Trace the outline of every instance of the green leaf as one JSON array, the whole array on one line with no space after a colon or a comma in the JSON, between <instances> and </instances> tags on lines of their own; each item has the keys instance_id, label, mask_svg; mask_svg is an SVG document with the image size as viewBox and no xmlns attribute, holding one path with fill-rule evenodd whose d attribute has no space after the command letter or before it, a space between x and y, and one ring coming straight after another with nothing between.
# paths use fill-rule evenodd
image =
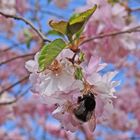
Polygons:
<instances>
[{"instance_id":1,"label":"green leaf","mask_svg":"<svg viewBox=\"0 0 140 140\"><path fill-rule=\"evenodd\" d=\"M25 31L24 29L24 33L26 44L28 49L31 47L32 35L28 29L26 29Z\"/></svg>"},{"instance_id":2,"label":"green leaf","mask_svg":"<svg viewBox=\"0 0 140 140\"><path fill-rule=\"evenodd\" d=\"M82 28L77 32L75 33L76 39L79 38L80 38L80 37L83 32L83 28Z\"/></svg>"},{"instance_id":3,"label":"green leaf","mask_svg":"<svg viewBox=\"0 0 140 140\"><path fill-rule=\"evenodd\" d=\"M47 0L49 4L52 0Z\"/></svg>"},{"instance_id":4,"label":"green leaf","mask_svg":"<svg viewBox=\"0 0 140 140\"><path fill-rule=\"evenodd\" d=\"M85 54L82 52L81 51L79 55L79 59L82 63L83 62L85 58Z\"/></svg>"},{"instance_id":5,"label":"green leaf","mask_svg":"<svg viewBox=\"0 0 140 140\"><path fill-rule=\"evenodd\" d=\"M60 36L64 38L64 34L61 33L55 30L51 30L49 31L48 31L46 35L49 36L49 35L56 36Z\"/></svg>"},{"instance_id":6,"label":"green leaf","mask_svg":"<svg viewBox=\"0 0 140 140\"><path fill-rule=\"evenodd\" d=\"M31 45L32 38L28 38L26 41L27 48L30 49Z\"/></svg>"},{"instance_id":7,"label":"green leaf","mask_svg":"<svg viewBox=\"0 0 140 140\"><path fill-rule=\"evenodd\" d=\"M83 77L82 68L76 68L75 74L75 78L79 80L82 80Z\"/></svg>"},{"instance_id":8,"label":"green leaf","mask_svg":"<svg viewBox=\"0 0 140 140\"><path fill-rule=\"evenodd\" d=\"M108 4L109 3L113 5L119 2L119 0L108 0Z\"/></svg>"},{"instance_id":9,"label":"green leaf","mask_svg":"<svg viewBox=\"0 0 140 140\"><path fill-rule=\"evenodd\" d=\"M84 12L78 14L74 14L69 20L67 27L67 35L69 39L71 39L73 34L74 34L81 30L85 24L91 16L95 11L97 7L97 5L94 6L94 7Z\"/></svg>"},{"instance_id":10,"label":"green leaf","mask_svg":"<svg viewBox=\"0 0 140 140\"><path fill-rule=\"evenodd\" d=\"M49 23L50 27L54 28L52 29L59 32L63 34L66 34L67 30L67 26L68 22L64 21L62 21L54 22L52 19Z\"/></svg>"},{"instance_id":11,"label":"green leaf","mask_svg":"<svg viewBox=\"0 0 140 140\"><path fill-rule=\"evenodd\" d=\"M90 17L95 11L97 7L97 6L96 4L93 8L89 9L88 10L81 13L75 14L70 18L69 23L70 25L83 22L87 21Z\"/></svg>"},{"instance_id":12,"label":"green leaf","mask_svg":"<svg viewBox=\"0 0 140 140\"><path fill-rule=\"evenodd\" d=\"M41 50L38 61L40 70L42 71L45 70L46 67L52 63L52 62L58 55L66 46L65 42L61 39L57 39L48 44L44 45L42 49Z\"/></svg>"}]
</instances>

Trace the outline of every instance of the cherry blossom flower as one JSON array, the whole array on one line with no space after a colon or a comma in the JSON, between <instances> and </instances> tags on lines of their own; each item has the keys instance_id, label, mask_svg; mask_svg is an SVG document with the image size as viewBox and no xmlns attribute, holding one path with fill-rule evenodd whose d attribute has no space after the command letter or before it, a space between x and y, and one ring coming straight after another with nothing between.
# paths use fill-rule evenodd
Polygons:
<instances>
[{"instance_id":1,"label":"cherry blossom flower","mask_svg":"<svg viewBox=\"0 0 140 140\"><path fill-rule=\"evenodd\" d=\"M1 11L3 11L5 13L11 13L9 14L13 15L17 12L16 11L14 7L14 6L16 2L15 0L9 0L11 1L7 0L1 0L0 3L0 7Z\"/></svg>"},{"instance_id":2,"label":"cherry blossom flower","mask_svg":"<svg viewBox=\"0 0 140 140\"><path fill-rule=\"evenodd\" d=\"M29 8L29 5L27 0L21 0L23 1L19 0L16 0L16 4L15 7L16 11L17 11L21 14L25 13Z\"/></svg>"},{"instance_id":3,"label":"cherry blossom flower","mask_svg":"<svg viewBox=\"0 0 140 140\"><path fill-rule=\"evenodd\" d=\"M100 120L106 117L107 119L107 113L108 111L108 117L110 112L111 113L113 109L112 100L112 98L116 98L115 93L116 92L115 87L116 87L121 83L118 81L112 81L112 79L116 76L118 72L111 72L105 73L103 76L98 72L105 68L107 64L103 63L104 64L100 64L101 59L97 57L95 58L91 57L91 58L88 63L84 65L83 69L85 69L86 73L85 71L86 75L85 76L86 80L91 87L91 90L95 93L96 105L97 103L96 108L95 110L97 115L100 116L101 116L102 113L102 117L98 119ZM92 67L93 65L93 69Z\"/></svg>"},{"instance_id":4,"label":"cherry blossom flower","mask_svg":"<svg viewBox=\"0 0 140 140\"><path fill-rule=\"evenodd\" d=\"M13 106L7 105L8 106L2 105L0 105L0 110L1 110L0 115L0 124L1 124L7 120L5 119L12 119L13 117L13 111L12 113L13 109ZM0 97L0 104L2 103L9 102L13 101L14 99L15 98L11 96L6 93L3 93Z\"/></svg>"},{"instance_id":5,"label":"cherry blossom flower","mask_svg":"<svg viewBox=\"0 0 140 140\"><path fill-rule=\"evenodd\" d=\"M75 70L71 62L69 62L67 58L71 58L71 56L73 56L72 52L67 55L66 55L69 51L67 50L63 50L57 58L49 67L49 68L42 72L39 72L39 68L38 61L39 52L35 55L34 60L30 60L26 62L25 66L29 72L31 72L30 76L30 80L33 86L32 91L38 94L38 96L42 98L44 103L49 106L56 106L53 111L52 113L54 117L60 121L62 126L66 130L74 131L78 130L81 126L85 126L89 127L89 130L93 131L95 128L96 123L94 115L94 112L89 122L83 123L79 120L78 120L74 114L74 110L77 105L77 103L78 97L82 95L82 91L87 90L85 86L84 88L84 84L83 81L75 79L75 78L74 74ZM104 109L109 110L112 102L111 103L111 98L114 98L115 88L119 83L120 82L112 81L113 77L117 74L117 72L113 72L107 73L102 76L99 72L108 64L102 63L103 64L100 63L101 59L98 57L91 57L88 62L87 60L81 64L81 68L83 69L83 74L85 79L88 84L93 86L94 87L90 89L94 91L95 97L102 99L99 101L100 100L96 100L104 103ZM97 106L99 106L98 104L97 102ZM89 124L93 124L92 126Z\"/></svg>"},{"instance_id":6,"label":"cherry blossom flower","mask_svg":"<svg viewBox=\"0 0 140 140\"><path fill-rule=\"evenodd\" d=\"M17 11L22 14L26 11L27 11L27 6L28 8L27 4L27 1L25 0L19 1L21 0L9 0L11 1L7 0L1 0L0 3L0 10L5 13L13 15L15 15Z\"/></svg>"},{"instance_id":7,"label":"cherry blossom flower","mask_svg":"<svg viewBox=\"0 0 140 140\"><path fill-rule=\"evenodd\" d=\"M64 0L66 1L60 0L53 0L57 7L58 6L60 8L66 8L67 7L70 0Z\"/></svg>"},{"instance_id":8,"label":"cherry blossom flower","mask_svg":"<svg viewBox=\"0 0 140 140\"><path fill-rule=\"evenodd\" d=\"M92 36L97 36L101 34L106 34L119 31L124 31L130 27L134 27L139 24L133 17L131 17L132 19L128 24L127 20L128 16L128 12L125 7L118 3L117 3L113 5L109 4L107 0L101 0L97 1L87 0L87 5L83 7L76 10L77 12L82 11L85 9L87 9L95 4L99 5L97 9L89 21L86 27L85 32L86 37L89 38ZM102 40L98 39L96 39L92 41L87 44L84 44L81 48L85 54L89 57L91 57L93 53L97 52L98 56L101 56L104 61L114 63L119 63L128 53L137 49L138 48L139 40L139 33L133 32L135 33L123 34L118 36L114 36L102 38ZM108 53L108 50L110 50L110 53Z\"/></svg>"},{"instance_id":9,"label":"cherry blossom flower","mask_svg":"<svg viewBox=\"0 0 140 140\"><path fill-rule=\"evenodd\" d=\"M65 131L63 128L62 130L60 125L54 125L50 123L47 123L45 127L46 131L52 133L50 134L54 134L52 135L58 138L66 139L67 138L69 140L75 140L76 138L74 134L68 131Z\"/></svg>"},{"instance_id":10,"label":"cherry blossom flower","mask_svg":"<svg viewBox=\"0 0 140 140\"><path fill-rule=\"evenodd\" d=\"M56 65L58 66L58 70L57 71L49 70L44 71L46 72L40 73L36 73L39 71L38 64L38 57L39 53L38 52L35 56L35 60L29 60L28 63L27 61L25 66L28 70L29 71L34 73L30 75L30 80L35 83L37 81L33 81L36 79L38 82L36 83L39 83L39 91L41 91L41 95L44 95L49 96L55 93L55 92L64 91L68 91L69 88L72 87L76 89L77 87L78 84L78 87L81 82L77 80L74 79L73 74L74 71L72 67L68 62L69 61L64 61L61 63L60 63L56 61L54 62L54 66ZM36 84L35 88L37 86Z\"/></svg>"}]
</instances>

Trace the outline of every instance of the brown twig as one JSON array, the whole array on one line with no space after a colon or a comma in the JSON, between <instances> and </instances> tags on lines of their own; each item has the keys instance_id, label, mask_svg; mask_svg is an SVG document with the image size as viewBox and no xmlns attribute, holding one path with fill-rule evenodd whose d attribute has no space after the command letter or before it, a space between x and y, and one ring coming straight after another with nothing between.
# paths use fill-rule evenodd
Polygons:
<instances>
[{"instance_id":1,"label":"brown twig","mask_svg":"<svg viewBox=\"0 0 140 140\"><path fill-rule=\"evenodd\" d=\"M42 9L39 11L43 14L46 14L54 16L58 18L65 19L65 17L57 13L51 12L53 11L47 11Z\"/></svg>"},{"instance_id":2,"label":"brown twig","mask_svg":"<svg viewBox=\"0 0 140 140\"><path fill-rule=\"evenodd\" d=\"M4 64L8 63L14 60L26 57L32 56L36 53L29 53L31 54L27 54L14 57L0 63L0 66Z\"/></svg>"},{"instance_id":3,"label":"brown twig","mask_svg":"<svg viewBox=\"0 0 140 140\"><path fill-rule=\"evenodd\" d=\"M44 42L52 42L46 38L42 32L39 31L41 30L39 30L34 26L32 22L28 20L21 16L13 15L8 14L4 13L1 11L0 10L0 15L1 15L7 18L11 18L17 20L21 20L22 21L31 27L39 36L43 41Z\"/></svg>"},{"instance_id":4,"label":"brown twig","mask_svg":"<svg viewBox=\"0 0 140 140\"><path fill-rule=\"evenodd\" d=\"M131 9L130 8L130 12L140 12L140 7Z\"/></svg>"},{"instance_id":5,"label":"brown twig","mask_svg":"<svg viewBox=\"0 0 140 140\"><path fill-rule=\"evenodd\" d=\"M0 102L0 105L3 105L1 106L6 105L10 105L16 102L21 98L28 92L29 88L27 89L22 93L18 96L16 97L15 98L15 99L11 101L6 101L8 102L4 101L6 102Z\"/></svg>"},{"instance_id":6,"label":"brown twig","mask_svg":"<svg viewBox=\"0 0 140 140\"><path fill-rule=\"evenodd\" d=\"M0 55L14 48L19 47L20 44L18 43L16 44L14 44L9 47L5 48L6 49L1 49L0 51Z\"/></svg>"},{"instance_id":7,"label":"brown twig","mask_svg":"<svg viewBox=\"0 0 140 140\"><path fill-rule=\"evenodd\" d=\"M58 13L56 13L53 11L49 11L46 9L42 9L42 7L39 7L35 8L37 7L34 8L30 7L30 10L33 12L39 9L39 12L41 12L41 14L46 14L54 16L61 19L65 19L66 18L62 15Z\"/></svg>"},{"instance_id":8,"label":"brown twig","mask_svg":"<svg viewBox=\"0 0 140 140\"><path fill-rule=\"evenodd\" d=\"M28 79L29 75L28 75L24 77L18 81L11 85L7 87L1 91L0 90L0 95L14 87L19 84L23 82Z\"/></svg>"},{"instance_id":9,"label":"brown twig","mask_svg":"<svg viewBox=\"0 0 140 140\"><path fill-rule=\"evenodd\" d=\"M83 41L80 45L82 45L89 42L94 40L97 39L101 39L107 37L115 36L128 33L136 32L140 32L140 25L123 31L112 32L107 34L101 34L97 36L94 36L90 38Z\"/></svg>"}]
</instances>

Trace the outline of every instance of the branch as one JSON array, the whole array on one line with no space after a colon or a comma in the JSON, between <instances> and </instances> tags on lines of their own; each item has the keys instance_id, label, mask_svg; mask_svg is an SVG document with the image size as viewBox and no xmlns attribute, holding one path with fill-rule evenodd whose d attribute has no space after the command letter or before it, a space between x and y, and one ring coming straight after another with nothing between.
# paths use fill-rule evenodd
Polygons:
<instances>
[{"instance_id":1,"label":"branch","mask_svg":"<svg viewBox=\"0 0 140 140\"><path fill-rule=\"evenodd\" d=\"M47 11L42 9L39 11L43 14L46 14L54 16L58 18L65 19L65 17L57 13L51 12L53 11Z\"/></svg>"},{"instance_id":2,"label":"branch","mask_svg":"<svg viewBox=\"0 0 140 140\"><path fill-rule=\"evenodd\" d=\"M0 66L4 64L8 63L14 60L26 57L32 56L36 53L32 53L28 54L17 56L7 60L0 63Z\"/></svg>"},{"instance_id":3,"label":"branch","mask_svg":"<svg viewBox=\"0 0 140 140\"><path fill-rule=\"evenodd\" d=\"M101 34L97 36L94 36L90 38L83 41L80 45L82 45L89 42L94 40L97 39L101 39L106 37L110 37L119 35L124 34L135 32L140 32L140 25L123 31L112 32L107 34Z\"/></svg>"},{"instance_id":4,"label":"branch","mask_svg":"<svg viewBox=\"0 0 140 140\"><path fill-rule=\"evenodd\" d=\"M0 57L1 55L2 54L12 49L20 46L22 44L20 43L13 43L15 44L11 45L8 47L4 49L0 49Z\"/></svg>"},{"instance_id":5,"label":"branch","mask_svg":"<svg viewBox=\"0 0 140 140\"><path fill-rule=\"evenodd\" d=\"M130 12L140 12L140 7L131 9L130 8Z\"/></svg>"},{"instance_id":6,"label":"branch","mask_svg":"<svg viewBox=\"0 0 140 140\"><path fill-rule=\"evenodd\" d=\"M18 96L17 97L16 96L14 100L5 102L0 102L0 106L3 105L1 106L5 105L9 105L12 104L16 102L20 99L26 94L27 94L27 93L29 89L30 88L27 89L22 93Z\"/></svg>"},{"instance_id":7,"label":"branch","mask_svg":"<svg viewBox=\"0 0 140 140\"><path fill-rule=\"evenodd\" d=\"M43 41L44 42L52 42L46 38L43 34L43 33L39 31L41 30L39 30L34 26L32 22L28 20L21 16L13 15L8 14L4 13L1 11L0 10L0 15L4 16L6 18L11 18L17 20L21 20L22 21L31 27L39 36Z\"/></svg>"},{"instance_id":8,"label":"branch","mask_svg":"<svg viewBox=\"0 0 140 140\"><path fill-rule=\"evenodd\" d=\"M35 8L30 7L30 10L33 12L37 10L42 14L46 14L54 16L58 18L65 19L65 18L61 13L60 15L57 11L53 12L55 11L51 11L44 9L41 8L43 7L33 7Z\"/></svg>"},{"instance_id":9,"label":"branch","mask_svg":"<svg viewBox=\"0 0 140 140\"><path fill-rule=\"evenodd\" d=\"M139 140L140 138L139 136L133 136L129 138L132 140Z\"/></svg>"},{"instance_id":10,"label":"branch","mask_svg":"<svg viewBox=\"0 0 140 140\"><path fill-rule=\"evenodd\" d=\"M28 75L24 77L18 81L11 85L1 91L0 90L0 95L14 87L19 84L28 79L29 75Z\"/></svg>"}]
</instances>

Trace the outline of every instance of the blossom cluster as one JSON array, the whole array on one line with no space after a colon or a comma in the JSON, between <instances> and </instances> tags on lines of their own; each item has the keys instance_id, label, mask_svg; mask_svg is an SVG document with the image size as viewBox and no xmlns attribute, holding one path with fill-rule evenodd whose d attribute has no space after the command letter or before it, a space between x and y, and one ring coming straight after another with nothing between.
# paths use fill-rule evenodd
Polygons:
<instances>
[{"instance_id":1,"label":"blossom cluster","mask_svg":"<svg viewBox=\"0 0 140 140\"><path fill-rule=\"evenodd\" d=\"M14 15L17 13L15 12L20 12L18 13L22 14L26 11L28 6L27 7L27 3L26 0L21 1L19 0L9 0L11 1L7 0L1 0L0 3L0 11L4 12L5 13L9 13L7 14L11 13L9 14Z\"/></svg>"},{"instance_id":2,"label":"blossom cluster","mask_svg":"<svg viewBox=\"0 0 140 140\"><path fill-rule=\"evenodd\" d=\"M121 70L125 76L125 83L122 88L117 95L117 98L114 103L115 108L108 121L106 121L105 125L110 127L117 134L113 135L108 136L106 133L105 139L111 139L117 136L119 137L115 139L131 139L131 136L126 136L129 138L125 138L125 134L123 132L122 136L117 133L118 130L125 132L132 131L139 135L140 131L139 123L140 123L138 115L138 109L139 103L136 101L139 100L139 75L139 65L140 47L139 49L140 37L139 39L140 33L138 32L133 32L134 30L124 34L122 34L107 36L108 34L118 32L125 31L129 29L137 27L139 24L138 20L132 15L133 9L129 8L128 2L124 1L120 1L113 4L106 0L87 0L87 4L83 7L77 9L77 12L82 11L92 6L96 3L98 7L88 23L85 30L85 35L87 38L96 37L90 42L88 42L82 46L82 49L85 53L87 57L91 57L95 53L100 56L101 56L102 60L107 61L105 62L111 63ZM106 35L102 38L95 38L101 35ZM129 56L132 56L130 61ZM100 134L101 137L105 134ZM130 117L130 113L132 116L134 117Z\"/></svg>"},{"instance_id":3,"label":"blossom cluster","mask_svg":"<svg viewBox=\"0 0 140 140\"><path fill-rule=\"evenodd\" d=\"M26 0L9 0L11 1L7 0L1 0L0 3L0 12L2 12L6 14L14 15L18 14L22 15L26 13L26 12L29 7L29 6ZM13 21L13 20L8 19L3 16L0 15L0 30L1 32L5 32L6 33L8 37L10 37L14 34L12 28L14 28L14 24L15 25Z\"/></svg>"},{"instance_id":4,"label":"blossom cluster","mask_svg":"<svg viewBox=\"0 0 140 140\"><path fill-rule=\"evenodd\" d=\"M88 39L92 37L101 35L102 34L106 34L118 32L122 31L126 31L128 29L135 27L139 24L137 20L136 20L134 16L130 15L127 5L118 2L118 3L113 4L113 5L108 2L108 0L87 0L87 4L83 7L76 9L78 10L75 11L80 12L91 7L95 4L99 5L98 6L97 10L95 12L90 19L90 20L87 25L85 31L85 35ZM101 38L101 40L97 38L92 41L87 43L82 46L83 50L85 50L86 54L89 56L96 52L103 60L109 63L117 63L115 64L121 63L122 59L124 59L126 55L127 55L133 51L137 50L140 42L140 40L139 36L140 36L139 32L134 32L130 33L130 32L126 34L121 34L114 36L114 35L107 37ZM111 53L107 52L110 51Z\"/></svg>"},{"instance_id":5,"label":"blossom cluster","mask_svg":"<svg viewBox=\"0 0 140 140\"><path fill-rule=\"evenodd\" d=\"M74 131L78 130L83 124L83 126L87 125L92 132L94 129L96 124L96 120L101 122L107 119L108 112L109 114L113 108L112 103L112 98L116 98L115 94L115 87L119 85L119 81L112 81L114 77L115 77L117 73L116 71L112 72L108 72L102 75L101 72L107 65L106 63L101 63L101 59L97 56L92 56L89 60L85 57L84 61L79 64L74 64L70 61L75 53L68 49L64 49L44 72L40 72L38 61L38 59L40 52L35 55L34 60L30 60L26 62L25 67L30 73L30 81L32 84L32 92L38 95L44 103L48 106L52 107L53 109L52 113L54 117L60 121L63 128L67 130ZM78 98L83 96L89 93L90 91L94 95L96 103L96 107L92 113L91 118L85 122L80 121L75 115L74 111L78 105ZM77 68L81 68L82 78L76 78L76 73ZM77 54L75 58L75 62L79 60L79 54Z\"/></svg>"}]
</instances>

